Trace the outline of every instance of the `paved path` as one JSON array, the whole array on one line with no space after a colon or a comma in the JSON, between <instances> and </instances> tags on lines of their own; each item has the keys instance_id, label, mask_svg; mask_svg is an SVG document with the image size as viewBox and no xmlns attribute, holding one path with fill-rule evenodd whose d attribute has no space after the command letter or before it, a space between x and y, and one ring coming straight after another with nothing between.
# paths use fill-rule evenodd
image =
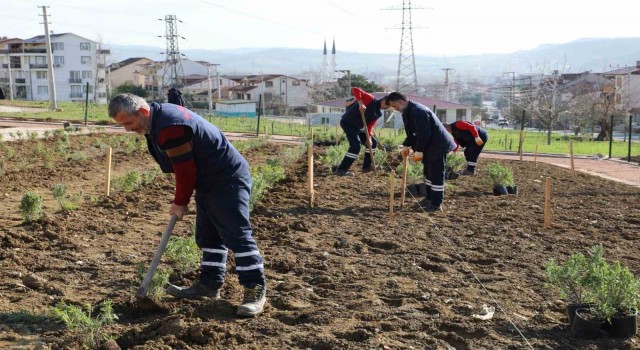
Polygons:
<instances>
[{"instance_id":1,"label":"paved path","mask_svg":"<svg viewBox=\"0 0 640 350\"><path fill-rule=\"evenodd\" d=\"M636 163L632 163L615 160L599 160L581 157L579 158L574 158L574 166L577 171L626 184L640 188L640 166ZM552 156L544 156L538 155L537 161L546 163L566 168L570 168L570 158L566 157ZM483 152L481 156L485 158L504 159L519 160L519 155L512 153ZM523 160L528 161L534 161L534 155L523 155Z\"/></svg>"}]
</instances>

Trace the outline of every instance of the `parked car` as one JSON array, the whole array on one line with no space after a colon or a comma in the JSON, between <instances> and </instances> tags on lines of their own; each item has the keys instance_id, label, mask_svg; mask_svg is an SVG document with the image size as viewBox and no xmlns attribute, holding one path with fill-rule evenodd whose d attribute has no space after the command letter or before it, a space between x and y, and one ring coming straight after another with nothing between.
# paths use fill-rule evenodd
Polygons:
<instances>
[{"instance_id":1,"label":"parked car","mask_svg":"<svg viewBox=\"0 0 640 350\"><path fill-rule=\"evenodd\" d=\"M509 126L509 124L508 120L504 119L499 119L498 122L498 126Z\"/></svg>"}]
</instances>

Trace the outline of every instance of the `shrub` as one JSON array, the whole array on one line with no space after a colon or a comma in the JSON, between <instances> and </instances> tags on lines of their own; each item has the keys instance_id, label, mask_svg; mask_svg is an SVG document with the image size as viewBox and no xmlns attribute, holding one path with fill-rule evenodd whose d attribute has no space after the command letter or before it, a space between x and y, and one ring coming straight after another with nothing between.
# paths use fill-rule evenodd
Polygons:
<instances>
[{"instance_id":1,"label":"shrub","mask_svg":"<svg viewBox=\"0 0 640 350\"><path fill-rule=\"evenodd\" d=\"M496 163L491 163L493 164L488 165L486 169L489 175L490 180L493 186L514 186L515 184L512 173L510 169L504 166L502 166Z\"/></svg>"},{"instance_id":2,"label":"shrub","mask_svg":"<svg viewBox=\"0 0 640 350\"><path fill-rule=\"evenodd\" d=\"M348 144L344 143L338 146L330 146L326 148L324 155L320 157L320 161L330 169L332 166L336 166L340 164L346 153L348 148Z\"/></svg>"},{"instance_id":3,"label":"shrub","mask_svg":"<svg viewBox=\"0 0 640 350\"><path fill-rule=\"evenodd\" d=\"M34 192L28 192L23 195L20 206L20 211L23 217L23 221L26 223L40 218L42 210L42 197Z\"/></svg>"},{"instance_id":4,"label":"shrub","mask_svg":"<svg viewBox=\"0 0 640 350\"><path fill-rule=\"evenodd\" d=\"M83 162L87 160L87 155L82 151L76 151L68 156L69 161L70 160L73 160L79 162Z\"/></svg>"},{"instance_id":5,"label":"shrub","mask_svg":"<svg viewBox=\"0 0 640 350\"><path fill-rule=\"evenodd\" d=\"M69 329L75 332L81 337L84 346L91 348L97 348L103 340L109 339L104 332L104 327L115 323L118 318L115 314L110 300L106 300L100 304L99 308L100 312L95 318L91 318L94 311L93 307L89 304L85 305L85 309L74 305L69 305L63 302L59 303L51 309L51 316L64 324Z\"/></svg>"},{"instance_id":6,"label":"shrub","mask_svg":"<svg viewBox=\"0 0 640 350\"><path fill-rule=\"evenodd\" d=\"M169 271L166 270L158 266L155 273L152 278L151 283L147 292L147 296L153 300L160 300L164 296L165 292L164 288L169 282ZM147 266L143 263L138 263L136 266L136 275L138 283L142 283L146 274L147 270Z\"/></svg>"},{"instance_id":7,"label":"shrub","mask_svg":"<svg viewBox=\"0 0 640 350\"><path fill-rule=\"evenodd\" d=\"M197 269L200 262L202 253L195 241L195 235L191 235L188 237L184 237L172 236L169 241L166 250L166 255L170 262L174 264L180 275L184 275Z\"/></svg>"},{"instance_id":8,"label":"shrub","mask_svg":"<svg viewBox=\"0 0 640 350\"><path fill-rule=\"evenodd\" d=\"M8 159L12 159L15 154L15 152L13 148L9 146L6 146L5 149L5 154L7 158Z\"/></svg>"},{"instance_id":9,"label":"shrub","mask_svg":"<svg viewBox=\"0 0 640 350\"><path fill-rule=\"evenodd\" d=\"M142 177L140 172L133 170L126 172L123 176L113 179L113 187L118 190L126 192L132 192L140 186L142 181Z\"/></svg>"},{"instance_id":10,"label":"shrub","mask_svg":"<svg viewBox=\"0 0 640 350\"><path fill-rule=\"evenodd\" d=\"M418 181L418 182L422 180L424 176L423 171L423 167L421 163L411 162L413 161L407 161L408 166L407 181L414 182ZM396 171L401 177L403 174L404 168L402 163L396 167Z\"/></svg>"},{"instance_id":11,"label":"shrub","mask_svg":"<svg viewBox=\"0 0 640 350\"><path fill-rule=\"evenodd\" d=\"M464 156L455 153L447 157L445 167L447 175L461 171L464 167L466 163Z\"/></svg>"},{"instance_id":12,"label":"shrub","mask_svg":"<svg viewBox=\"0 0 640 350\"><path fill-rule=\"evenodd\" d=\"M52 190L54 198L55 199L57 200L62 210L63 208L64 210L64 203L67 197L67 190L68 188L66 184L60 183L53 186Z\"/></svg>"},{"instance_id":13,"label":"shrub","mask_svg":"<svg viewBox=\"0 0 640 350\"><path fill-rule=\"evenodd\" d=\"M155 170L145 170L147 171L143 171L141 175L142 179L142 181L141 179L143 185L147 185L153 183L157 176L158 176L158 172Z\"/></svg>"}]
</instances>

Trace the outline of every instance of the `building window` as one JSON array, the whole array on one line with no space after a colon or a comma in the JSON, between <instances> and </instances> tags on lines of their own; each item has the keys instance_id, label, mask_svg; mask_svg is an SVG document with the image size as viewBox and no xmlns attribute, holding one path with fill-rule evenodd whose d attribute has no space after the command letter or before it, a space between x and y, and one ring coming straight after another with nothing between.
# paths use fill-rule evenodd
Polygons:
<instances>
[{"instance_id":1,"label":"building window","mask_svg":"<svg viewBox=\"0 0 640 350\"><path fill-rule=\"evenodd\" d=\"M273 81L266 81L265 83L265 87L273 87Z\"/></svg>"},{"instance_id":2,"label":"building window","mask_svg":"<svg viewBox=\"0 0 640 350\"><path fill-rule=\"evenodd\" d=\"M48 72L46 71L36 71L36 79L40 79L43 80L47 79L48 75L47 76Z\"/></svg>"},{"instance_id":3,"label":"building window","mask_svg":"<svg viewBox=\"0 0 640 350\"><path fill-rule=\"evenodd\" d=\"M82 78L85 79L92 79L92 71L82 71Z\"/></svg>"},{"instance_id":4,"label":"building window","mask_svg":"<svg viewBox=\"0 0 640 350\"><path fill-rule=\"evenodd\" d=\"M43 95L48 94L48 86L40 85L37 88L37 92L39 95Z\"/></svg>"},{"instance_id":5,"label":"building window","mask_svg":"<svg viewBox=\"0 0 640 350\"><path fill-rule=\"evenodd\" d=\"M64 65L64 56L54 56L54 65L56 66L60 66Z\"/></svg>"},{"instance_id":6,"label":"building window","mask_svg":"<svg viewBox=\"0 0 640 350\"><path fill-rule=\"evenodd\" d=\"M438 118L441 122L446 123L446 110L444 110L438 109L436 112Z\"/></svg>"},{"instance_id":7,"label":"building window","mask_svg":"<svg viewBox=\"0 0 640 350\"><path fill-rule=\"evenodd\" d=\"M79 71L70 71L70 76L69 83L81 83L81 72Z\"/></svg>"},{"instance_id":8,"label":"building window","mask_svg":"<svg viewBox=\"0 0 640 350\"><path fill-rule=\"evenodd\" d=\"M80 50L83 51L90 51L91 47L91 44L87 42L81 42L80 45Z\"/></svg>"},{"instance_id":9,"label":"building window","mask_svg":"<svg viewBox=\"0 0 640 350\"><path fill-rule=\"evenodd\" d=\"M35 59L35 64L41 66L41 65L45 65L47 64L46 59L46 57L42 56L36 56Z\"/></svg>"},{"instance_id":10,"label":"building window","mask_svg":"<svg viewBox=\"0 0 640 350\"><path fill-rule=\"evenodd\" d=\"M82 90L83 94L87 93L87 89L87 85L82 85ZM93 93L93 87L94 86L90 85L88 87L89 88L88 91L89 93Z\"/></svg>"},{"instance_id":11,"label":"building window","mask_svg":"<svg viewBox=\"0 0 640 350\"><path fill-rule=\"evenodd\" d=\"M460 121L465 119L466 110L462 109L456 109L456 121Z\"/></svg>"},{"instance_id":12,"label":"building window","mask_svg":"<svg viewBox=\"0 0 640 350\"><path fill-rule=\"evenodd\" d=\"M265 93L264 94L264 99L267 101L269 101L273 99L273 94L269 92Z\"/></svg>"},{"instance_id":13,"label":"building window","mask_svg":"<svg viewBox=\"0 0 640 350\"><path fill-rule=\"evenodd\" d=\"M292 86L300 86L300 81L296 80L292 81Z\"/></svg>"},{"instance_id":14,"label":"building window","mask_svg":"<svg viewBox=\"0 0 640 350\"><path fill-rule=\"evenodd\" d=\"M90 64L91 64L91 56L81 56L81 64L85 65Z\"/></svg>"},{"instance_id":15,"label":"building window","mask_svg":"<svg viewBox=\"0 0 640 350\"><path fill-rule=\"evenodd\" d=\"M51 43L52 49L52 51L64 51L64 43L57 43L53 42L55 43Z\"/></svg>"},{"instance_id":16,"label":"building window","mask_svg":"<svg viewBox=\"0 0 640 350\"><path fill-rule=\"evenodd\" d=\"M251 94L247 94L247 100L251 100Z\"/></svg>"},{"instance_id":17,"label":"building window","mask_svg":"<svg viewBox=\"0 0 640 350\"><path fill-rule=\"evenodd\" d=\"M11 68L16 68L20 69L21 67L21 58L17 56L11 56L9 57L10 61L10 64Z\"/></svg>"},{"instance_id":18,"label":"building window","mask_svg":"<svg viewBox=\"0 0 640 350\"><path fill-rule=\"evenodd\" d=\"M82 96L82 86L80 85L71 85L70 97L73 98L81 98Z\"/></svg>"},{"instance_id":19,"label":"building window","mask_svg":"<svg viewBox=\"0 0 640 350\"><path fill-rule=\"evenodd\" d=\"M282 79L281 82L281 83L286 84L286 79Z\"/></svg>"}]
</instances>

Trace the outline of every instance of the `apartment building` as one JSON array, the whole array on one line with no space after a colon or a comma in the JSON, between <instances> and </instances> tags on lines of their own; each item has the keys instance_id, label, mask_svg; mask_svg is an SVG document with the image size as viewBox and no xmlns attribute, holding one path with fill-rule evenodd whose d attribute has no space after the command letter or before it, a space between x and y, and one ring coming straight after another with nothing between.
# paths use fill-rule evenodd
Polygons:
<instances>
[{"instance_id":1,"label":"apartment building","mask_svg":"<svg viewBox=\"0 0 640 350\"><path fill-rule=\"evenodd\" d=\"M53 69L57 101L84 101L87 90L90 101L102 104L107 104L106 75L105 70L106 56L110 54L109 50L102 49L99 43L72 33L50 34L53 62ZM44 101L49 100L49 77L45 37L42 35L23 40L15 39L0 41L0 87L14 99L23 100Z\"/></svg>"}]
</instances>

